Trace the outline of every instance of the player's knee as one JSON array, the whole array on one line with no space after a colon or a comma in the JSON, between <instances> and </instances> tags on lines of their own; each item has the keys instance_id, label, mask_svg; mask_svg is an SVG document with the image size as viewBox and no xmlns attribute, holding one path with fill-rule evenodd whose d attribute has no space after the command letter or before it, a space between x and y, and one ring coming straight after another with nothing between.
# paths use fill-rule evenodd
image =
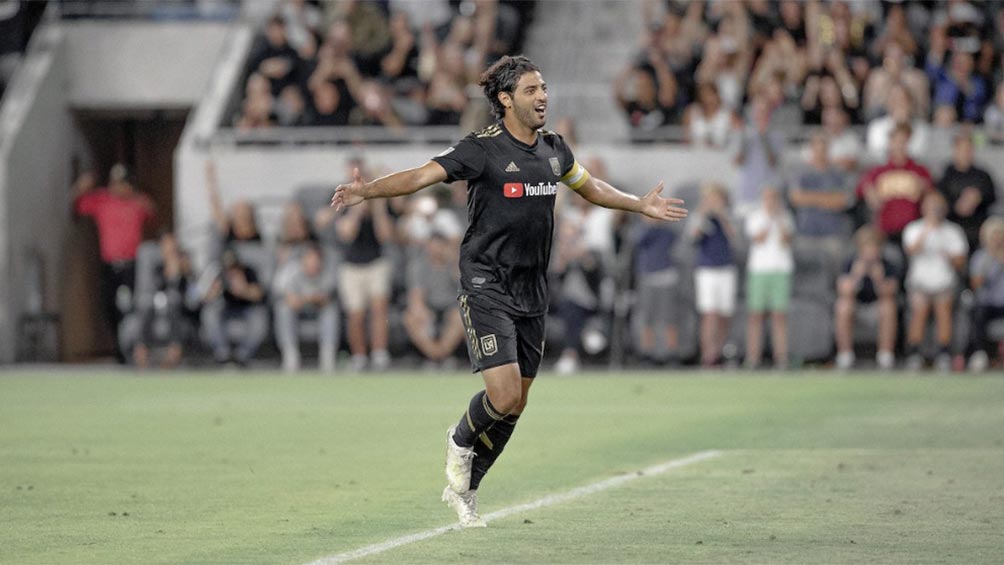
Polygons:
<instances>
[{"instance_id":1,"label":"player's knee","mask_svg":"<svg viewBox=\"0 0 1004 565\"><path fill-rule=\"evenodd\" d=\"M517 388L508 387L500 391L497 395L498 399L491 399L493 404L498 411L503 414L510 414L517 408L521 400L521 391Z\"/></svg>"},{"instance_id":2,"label":"player's knee","mask_svg":"<svg viewBox=\"0 0 1004 565\"><path fill-rule=\"evenodd\" d=\"M508 413L516 415L522 414L526 407L528 398L524 394L519 400L514 408Z\"/></svg>"}]
</instances>

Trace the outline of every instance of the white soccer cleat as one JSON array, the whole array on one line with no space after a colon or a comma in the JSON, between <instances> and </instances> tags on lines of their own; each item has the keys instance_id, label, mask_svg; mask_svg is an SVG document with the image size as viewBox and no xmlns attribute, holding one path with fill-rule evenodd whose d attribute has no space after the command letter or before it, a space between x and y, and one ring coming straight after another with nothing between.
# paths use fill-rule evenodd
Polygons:
<instances>
[{"instance_id":1,"label":"white soccer cleat","mask_svg":"<svg viewBox=\"0 0 1004 565\"><path fill-rule=\"evenodd\" d=\"M444 488L442 496L442 501L446 503L457 512L460 525L464 528L481 528L488 527L486 523L478 513L477 490L469 490L463 494L459 494L453 491L452 487L448 486Z\"/></svg>"},{"instance_id":2,"label":"white soccer cleat","mask_svg":"<svg viewBox=\"0 0 1004 565\"><path fill-rule=\"evenodd\" d=\"M455 493L460 494L466 493L469 489L472 470L472 464L475 454L473 448L465 448L457 445L453 439L456 426L451 426L447 433L447 443L445 473L449 486Z\"/></svg>"}]
</instances>

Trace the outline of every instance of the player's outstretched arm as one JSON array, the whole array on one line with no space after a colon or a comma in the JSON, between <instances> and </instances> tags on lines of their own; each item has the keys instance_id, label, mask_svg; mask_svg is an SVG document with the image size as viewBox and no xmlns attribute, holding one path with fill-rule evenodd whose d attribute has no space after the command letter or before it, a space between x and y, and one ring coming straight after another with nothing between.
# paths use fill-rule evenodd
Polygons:
<instances>
[{"instance_id":1,"label":"player's outstretched arm","mask_svg":"<svg viewBox=\"0 0 1004 565\"><path fill-rule=\"evenodd\" d=\"M644 196L640 197L622 192L608 183L591 176L577 191L583 197L590 202L603 207L639 213L655 219L670 221L678 221L686 218L688 213L687 209L680 206L685 203L681 200L661 197L660 195L664 188L665 183L661 182Z\"/></svg>"},{"instance_id":2,"label":"player's outstretched arm","mask_svg":"<svg viewBox=\"0 0 1004 565\"><path fill-rule=\"evenodd\" d=\"M429 161L423 166L405 170L381 177L370 182L363 182L358 168L353 170L353 179L351 183L339 185L336 189L331 201L331 206L335 207L336 211L356 205L367 199L380 198L387 198L411 194L430 185L444 181L448 178L444 167L433 161Z\"/></svg>"}]
</instances>

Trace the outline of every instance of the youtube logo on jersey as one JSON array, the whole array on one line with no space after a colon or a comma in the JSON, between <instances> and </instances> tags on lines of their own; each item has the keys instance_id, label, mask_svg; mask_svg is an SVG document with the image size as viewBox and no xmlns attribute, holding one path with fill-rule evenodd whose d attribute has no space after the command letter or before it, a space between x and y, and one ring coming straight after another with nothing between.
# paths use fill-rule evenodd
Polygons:
<instances>
[{"instance_id":1,"label":"youtube logo on jersey","mask_svg":"<svg viewBox=\"0 0 1004 565\"><path fill-rule=\"evenodd\" d=\"M523 183L504 183L504 196L507 198L522 198L524 195L524 187Z\"/></svg>"}]
</instances>

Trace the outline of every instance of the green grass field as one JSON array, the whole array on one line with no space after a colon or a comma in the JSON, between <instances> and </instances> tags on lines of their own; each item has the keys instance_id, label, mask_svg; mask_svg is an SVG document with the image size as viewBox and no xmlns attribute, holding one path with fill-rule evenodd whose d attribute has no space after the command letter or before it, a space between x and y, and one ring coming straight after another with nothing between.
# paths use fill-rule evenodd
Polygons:
<instances>
[{"instance_id":1,"label":"green grass field","mask_svg":"<svg viewBox=\"0 0 1004 565\"><path fill-rule=\"evenodd\" d=\"M574 379L542 375L510 447L479 490L485 513L708 449L722 449L721 456L568 502L494 521L487 530L453 532L361 559L373 563L424 562L594 563L598 562L987 563L1004 561L1004 377L834 376L825 373L701 375L695 373L610 375L596 373ZM454 522L455 516L441 503L443 435L480 383L476 375L358 377L192 374L181 376L11 373L0 374L0 563L301 563Z\"/></svg>"}]
</instances>

